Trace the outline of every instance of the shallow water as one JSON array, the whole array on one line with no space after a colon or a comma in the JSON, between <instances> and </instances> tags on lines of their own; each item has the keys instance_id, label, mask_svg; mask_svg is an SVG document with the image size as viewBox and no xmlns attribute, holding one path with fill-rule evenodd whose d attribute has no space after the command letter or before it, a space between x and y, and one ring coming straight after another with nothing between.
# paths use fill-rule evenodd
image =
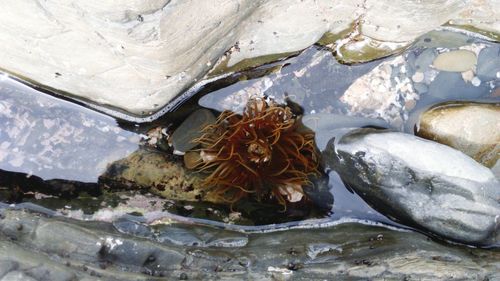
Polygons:
<instances>
[{"instance_id":1,"label":"shallow water","mask_svg":"<svg viewBox=\"0 0 500 281\"><path fill-rule=\"evenodd\" d=\"M168 113L151 122L140 123L118 120L76 104L39 92L5 76L0 81L0 121L4 127L0 130L0 168L2 175L0 186L11 188L24 184L31 185L54 179L60 179L64 183L83 182L97 186L99 176L105 171L107 165L130 154L147 140L145 136L150 129L160 126L168 129L170 133L196 109L207 108L216 113L225 110L241 112L249 97L254 94L271 96L279 103L289 99L301 107L304 124L315 130L317 146L322 149L331 138L342 134L348 128L369 126L384 127L411 133L420 112L434 104L445 101L465 100L491 102L500 102L500 44L486 41L468 34L439 31L424 35L401 55L357 65L339 64L329 50L319 46L310 47L297 56L268 65L234 74L204 85L196 94L173 112ZM328 171L328 188L334 197L333 207L321 222L331 222L349 218L398 225L374 210L342 183L335 171ZM115 206L126 200L118 195L111 200L87 195L69 199L43 196L30 189L34 195L23 200L58 209L82 209L88 214L101 208ZM431 66L437 54L459 48L469 50L478 56L476 70L470 78L467 73L440 71ZM198 211L186 211L186 203L172 204L168 202L161 202L158 209L188 216L219 220L224 219ZM266 219L252 218L259 224L278 223L291 220L276 215ZM199 208L216 208L216 206L201 204ZM382 101L372 98L382 94ZM312 217L322 217L316 213Z\"/></svg>"}]
</instances>

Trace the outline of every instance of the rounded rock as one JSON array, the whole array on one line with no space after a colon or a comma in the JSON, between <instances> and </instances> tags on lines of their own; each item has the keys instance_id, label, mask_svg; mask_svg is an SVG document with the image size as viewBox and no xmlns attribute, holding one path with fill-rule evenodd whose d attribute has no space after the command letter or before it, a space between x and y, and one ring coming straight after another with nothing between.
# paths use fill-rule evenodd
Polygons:
<instances>
[{"instance_id":1,"label":"rounded rock","mask_svg":"<svg viewBox=\"0 0 500 281\"><path fill-rule=\"evenodd\" d=\"M436 105L429 109L421 115L416 132L419 136L445 144L461 151L475 159L475 160L488 167L493 167L500 157L500 104L473 103L467 102L450 102Z\"/></svg>"},{"instance_id":2,"label":"rounded rock","mask_svg":"<svg viewBox=\"0 0 500 281\"><path fill-rule=\"evenodd\" d=\"M457 72L462 72L474 69L477 62L477 58L474 52L466 50L455 50L448 52L439 54L434 60L433 63L434 68L442 71Z\"/></svg>"}]
</instances>

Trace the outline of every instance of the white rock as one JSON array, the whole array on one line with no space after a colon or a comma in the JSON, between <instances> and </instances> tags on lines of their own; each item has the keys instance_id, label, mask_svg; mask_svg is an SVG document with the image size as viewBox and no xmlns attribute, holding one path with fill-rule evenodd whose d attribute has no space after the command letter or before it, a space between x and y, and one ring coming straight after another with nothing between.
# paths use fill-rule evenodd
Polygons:
<instances>
[{"instance_id":1,"label":"white rock","mask_svg":"<svg viewBox=\"0 0 500 281\"><path fill-rule=\"evenodd\" d=\"M490 170L471 160L471 158L459 151L422 139L410 135L399 133L385 133L383 134L369 134L364 137L364 141L370 144L370 153L377 154L382 152L397 156L399 160L404 162L406 166L421 172L438 175L445 175L448 177L460 178L483 183L495 180L495 178ZM358 151L368 150L354 145L350 147L350 153L354 154ZM359 143L360 147L364 144Z\"/></svg>"},{"instance_id":2,"label":"white rock","mask_svg":"<svg viewBox=\"0 0 500 281\"><path fill-rule=\"evenodd\" d=\"M220 0L197 1L193 0L89 0L83 1L69 0L36 1L28 0L4 0L0 12L0 68L20 77L71 96L124 110L134 114L144 116L156 111L205 76L212 66L228 50L238 42L239 48L230 55L228 64L233 65L245 59L272 54L298 51L316 42L327 32L336 34L351 27L354 22L358 23L358 32L377 40L402 44L409 44L417 37L451 20L496 32L500 31L500 25L497 20L500 9L500 3L494 0L472 1L449 0L444 3L440 0L413 1L407 0L397 2L386 0L349 1L331 0L271 0L265 1L243 0L234 1ZM346 44L354 43L347 40Z\"/></svg>"},{"instance_id":3,"label":"white rock","mask_svg":"<svg viewBox=\"0 0 500 281\"><path fill-rule=\"evenodd\" d=\"M231 30L246 17L256 5L253 1L176 1L158 0L136 1L102 1L98 0L80 1L52 1L8 0L2 3L0 14L0 25L2 29L0 36L0 67L19 76L28 78L46 86L70 93L79 97L123 109L135 114L148 114L160 108L209 70L206 63L217 59L235 40L234 34L230 34Z\"/></svg>"}]
</instances>

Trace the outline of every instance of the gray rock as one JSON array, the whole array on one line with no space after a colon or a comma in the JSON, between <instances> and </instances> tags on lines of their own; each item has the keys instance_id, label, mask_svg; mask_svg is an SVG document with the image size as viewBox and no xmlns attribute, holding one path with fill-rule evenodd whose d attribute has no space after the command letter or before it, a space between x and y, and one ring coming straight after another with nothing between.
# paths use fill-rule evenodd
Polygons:
<instances>
[{"instance_id":1,"label":"gray rock","mask_svg":"<svg viewBox=\"0 0 500 281\"><path fill-rule=\"evenodd\" d=\"M369 129L358 129L344 136L339 140L332 139L328 145L325 155L327 164L339 173L344 182L377 210L395 220L418 228L444 238L470 244L489 246L499 245L500 233L500 225L498 219L500 215L500 205L498 201L500 197L500 184L490 170L462 153L447 146L402 133Z\"/></svg>"},{"instance_id":2,"label":"gray rock","mask_svg":"<svg viewBox=\"0 0 500 281\"><path fill-rule=\"evenodd\" d=\"M22 272L16 271L11 271L2 278L1 281L36 281L36 279L30 277Z\"/></svg>"},{"instance_id":3,"label":"gray rock","mask_svg":"<svg viewBox=\"0 0 500 281\"><path fill-rule=\"evenodd\" d=\"M483 49L479 54L478 61L477 76L482 80L486 80L500 79L500 47L496 46L496 47L493 46L488 48Z\"/></svg>"},{"instance_id":4,"label":"gray rock","mask_svg":"<svg viewBox=\"0 0 500 281\"><path fill-rule=\"evenodd\" d=\"M340 98L340 101L346 105L347 109L347 114L353 116L359 116L385 120L393 128L402 128L403 124L408 115L408 111L412 109L420 97L412 86L412 80L408 77L404 76L400 79L398 76L405 73L407 68L404 54L385 61L376 66L374 69L359 78L351 84ZM413 106L408 105L413 104Z\"/></svg>"},{"instance_id":5,"label":"gray rock","mask_svg":"<svg viewBox=\"0 0 500 281\"><path fill-rule=\"evenodd\" d=\"M500 104L489 104L458 102L448 102L450 103L439 104L432 107L421 115L417 128L417 134L422 137L436 141L453 147L463 152L488 167L493 167L500 157Z\"/></svg>"},{"instance_id":6,"label":"gray rock","mask_svg":"<svg viewBox=\"0 0 500 281\"><path fill-rule=\"evenodd\" d=\"M249 243L208 247L191 243L181 246L174 243L162 243L117 232L107 223L85 222L61 218L48 217L24 211L3 210L0 222L0 272L5 272L4 276L29 276L35 280L159 280L185 278L192 280L307 280L365 280L369 279L412 280L496 280L500 267L500 251L455 246L437 243L420 234L409 231L396 231L379 226L348 223L319 228L280 229L277 233L272 231L262 232L257 228L247 234ZM195 232L190 233L191 225L183 225L173 220L157 231L164 236L170 236L169 232L182 227L186 235L185 241L198 237L195 233L203 227L220 237L242 236L243 234L207 226L198 226ZM37 236L43 232L54 235ZM44 272L44 276L34 272ZM9 229L18 229L14 233ZM95 252L97 245L101 249Z\"/></svg>"},{"instance_id":7,"label":"gray rock","mask_svg":"<svg viewBox=\"0 0 500 281\"><path fill-rule=\"evenodd\" d=\"M187 117L176 129L172 135L170 139L172 143L174 149L174 153L179 154L183 154L187 151L197 146L198 144L192 141L202 135L202 129L210 124L215 123L216 118L210 110L206 109L199 109L194 112Z\"/></svg>"}]
</instances>

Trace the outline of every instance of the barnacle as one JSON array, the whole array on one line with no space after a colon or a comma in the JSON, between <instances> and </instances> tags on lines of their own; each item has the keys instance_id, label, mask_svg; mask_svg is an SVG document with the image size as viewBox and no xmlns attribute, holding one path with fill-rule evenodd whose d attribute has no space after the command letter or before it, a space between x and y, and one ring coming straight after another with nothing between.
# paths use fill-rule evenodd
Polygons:
<instances>
[{"instance_id":1,"label":"barnacle","mask_svg":"<svg viewBox=\"0 0 500 281\"><path fill-rule=\"evenodd\" d=\"M228 202L233 203L250 194L259 200L266 198L274 198L282 205L286 207L287 202L293 202L300 201L304 194L303 186L310 184L310 177L317 174L319 164L318 154L314 141L314 133L302 125L299 117L295 115L289 107L284 105L279 105L270 99L258 98L253 97L249 100L242 115L229 111L222 112L215 123L204 128L202 136L194 140L202 146L194 152L198 154L197 161L185 161L190 168L209 173L204 180L205 186L212 187L215 194ZM192 152L185 155L192 157Z\"/></svg>"}]
</instances>

